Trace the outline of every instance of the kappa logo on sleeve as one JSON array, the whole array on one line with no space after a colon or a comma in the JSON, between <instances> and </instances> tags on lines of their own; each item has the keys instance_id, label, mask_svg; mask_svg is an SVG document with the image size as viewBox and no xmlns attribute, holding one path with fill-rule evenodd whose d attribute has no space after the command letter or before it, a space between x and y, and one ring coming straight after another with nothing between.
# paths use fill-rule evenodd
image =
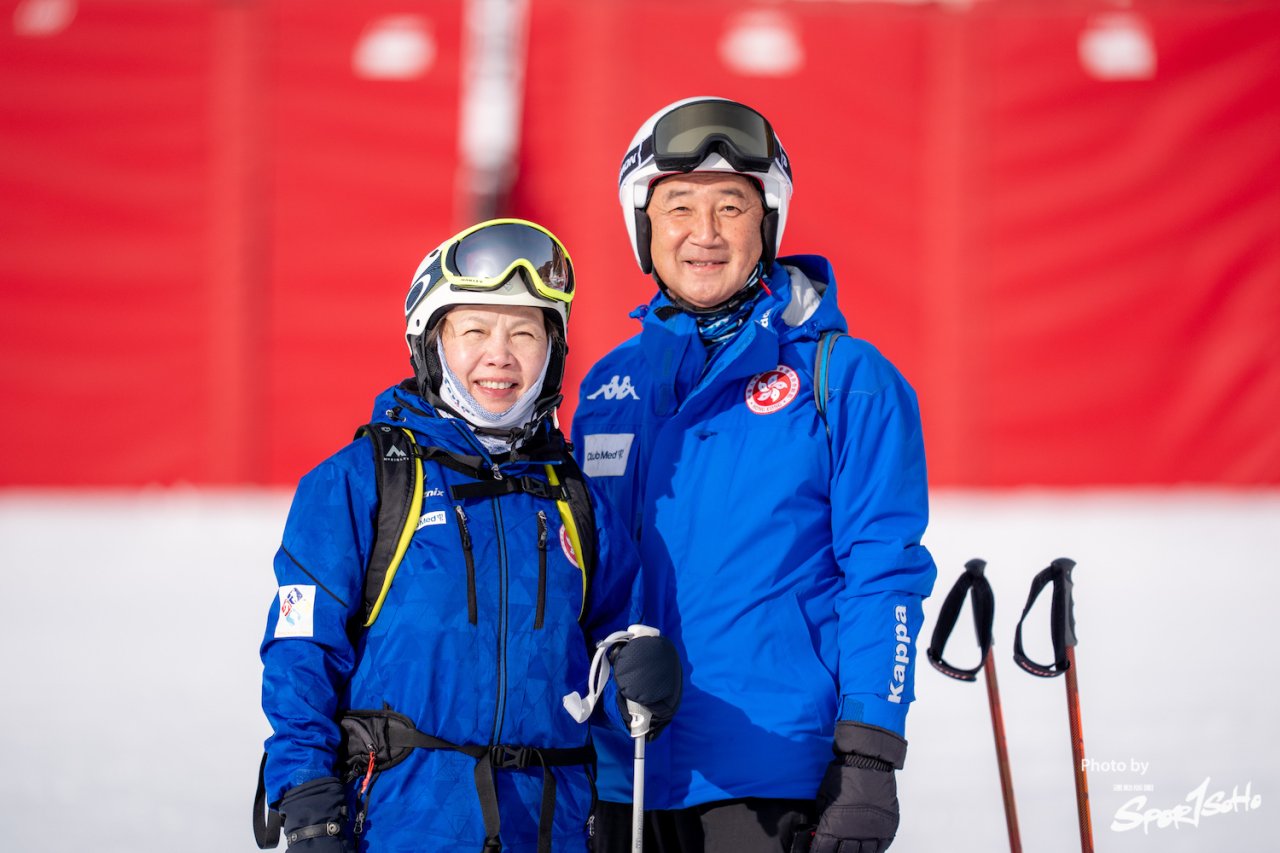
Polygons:
<instances>
[{"instance_id":1,"label":"kappa logo on sleeve","mask_svg":"<svg viewBox=\"0 0 1280 853\"><path fill-rule=\"evenodd\" d=\"M586 435L584 439L584 459L583 472L590 477L613 476L623 476L626 472L629 454L634 438L634 434L606 433Z\"/></svg>"},{"instance_id":2,"label":"kappa logo on sleeve","mask_svg":"<svg viewBox=\"0 0 1280 853\"><path fill-rule=\"evenodd\" d=\"M288 637L304 637L309 638L314 636L314 604L316 587L312 585L291 585L278 588L280 605L279 616L274 634L275 638Z\"/></svg>"}]
</instances>

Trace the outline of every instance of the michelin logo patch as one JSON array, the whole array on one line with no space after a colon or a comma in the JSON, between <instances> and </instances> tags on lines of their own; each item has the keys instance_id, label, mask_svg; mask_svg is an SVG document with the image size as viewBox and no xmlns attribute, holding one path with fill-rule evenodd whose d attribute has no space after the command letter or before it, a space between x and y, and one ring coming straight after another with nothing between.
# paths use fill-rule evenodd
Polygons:
<instances>
[{"instance_id":1,"label":"michelin logo patch","mask_svg":"<svg viewBox=\"0 0 1280 853\"><path fill-rule=\"evenodd\" d=\"M634 438L634 434L625 434L607 433L586 435L584 439L584 460L583 471L589 477L609 476L623 476L626 471L629 454Z\"/></svg>"},{"instance_id":2,"label":"michelin logo patch","mask_svg":"<svg viewBox=\"0 0 1280 853\"><path fill-rule=\"evenodd\" d=\"M274 634L275 638L288 637L305 637L309 638L314 636L314 603L316 586L312 585L291 585L279 588L279 599L280 605L279 616Z\"/></svg>"}]
</instances>

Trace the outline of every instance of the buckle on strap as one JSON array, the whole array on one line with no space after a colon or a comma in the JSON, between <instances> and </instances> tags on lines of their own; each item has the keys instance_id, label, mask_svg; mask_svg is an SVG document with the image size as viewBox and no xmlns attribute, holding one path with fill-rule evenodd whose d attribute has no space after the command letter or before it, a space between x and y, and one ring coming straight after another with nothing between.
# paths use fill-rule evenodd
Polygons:
<instances>
[{"instance_id":1,"label":"buckle on strap","mask_svg":"<svg viewBox=\"0 0 1280 853\"><path fill-rule=\"evenodd\" d=\"M541 498L554 499L559 496L552 493L554 492L548 482L531 477L526 476L520 478L520 485L522 490L528 494Z\"/></svg>"},{"instance_id":2,"label":"buckle on strap","mask_svg":"<svg viewBox=\"0 0 1280 853\"><path fill-rule=\"evenodd\" d=\"M530 760L536 751L526 747L521 747L499 744L490 748L489 752L491 765L498 769L523 769L530 766Z\"/></svg>"}]
</instances>

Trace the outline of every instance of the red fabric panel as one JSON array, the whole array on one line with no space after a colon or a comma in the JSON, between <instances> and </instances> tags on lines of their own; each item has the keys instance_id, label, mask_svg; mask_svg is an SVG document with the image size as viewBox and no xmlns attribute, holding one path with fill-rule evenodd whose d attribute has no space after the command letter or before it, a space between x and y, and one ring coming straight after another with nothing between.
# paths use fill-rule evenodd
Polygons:
<instances>
[{"instance_id":1,"label":"red fabric panel","mask_svg":"<svg viewBox=\"0 0 1280 853\"><path fill-rule=\"evenodd\" d=\"M277 3L270 21L271 163L269 232L271 245L265 325L264 369L256 390L268 429L261 432L263 480L290 483L350 438L355 427L369 420L374 393L410 374L403 334L403 300L419 259L455 230L453 218L461 29L461 0L433 3L404 20L402 2L346 4ZM352 58L369 39L402 37L406 26L414 37L425 36L430 61L421 74L402 79L372 78L355 73Z\"/></svg>"},{"instance_id":2,"label":"red fabric panel","mask_svg":"<svg viewBox=\"0 0 1280 853\"><path fill-rule=\"evenodd\" d=\"M979 9L972 19L973 125L982 135L973 148L962 325L979 344L955 351L966 396L959 404L955 457L943 460L946 481L985 485L1186 482L1240 484L1280 482L1280 370L1280 229L1280 8L1273 4L1167 4L1144 12L1129 25L1148 31L1155 48L1156 68L1152 79L1098 80L1076 59L1081 32L1102 22L1083 6L1052 12L1041 4L1019 3Z\"/></svg>"},{"instance_id":3,"label":"red fabric panel","mask_svg":"<svg viewBox=\"0 0 1280 853\"><path fill-rule=\"evenodd\" d=\"M129 484L202 479L196 450L209 439L203 427L207 293L202 285L208 251L205 243L208 139L202 111L207 98L212 31L208 7L195 3L83 3L67 27L19 36L15 3L3 3L0 31L0 315L0 396L5 414L0 420L0 484Z\"/></svg>"},{"instance_id":4,"label":"red fabric panel","mask_svg":"<svg viewBox=\"0 0 1280 853\"><path fill-rule=\"evenodd\" d=\"M1137 10L1156 52L1154 77L1103 81L1085 71L1080 39L1113 5L995 0L964 9L877 4L651 0L643 4L540 0L532 5L521 172L510 210L545 223L567 240L583 284L573 315L566 426L584 369L636 326L624 316L654 289L634 266L616 202L616 167L634 129L652 110L687 94L721 94L753 103L774 119L797 168L797 193L783 251L831 256L854 333L874 341L920 389L933 482L940 484L1280 483L1280 343L1280 145L1280 6L1260 0L1171 2ZM0 484L292 483L367 418L371 392L407 374L399 305L417 258L456 227L461 0L406 11L391 2L341 6L280 3L79 2L71 20L32 35L31 4L0 3L0 396L9 415L0 426ZM417 74L377 79L353 69L362 44L381 32L404 59L406 30L428 34L430 60ZM52 454L30 422L53 420L82 427L90 451ZM793 68L742 68L792 55Z\"/></svg>"},{"instance_id":5,"label":"red fabric panel","mask_svg":"<svg viewBox=\"0 0 1280 853\"><path fill-rule=\"evenodd\" d=\"M582 291L573 320L571 380L636 326L619 318L654 290L632 262L615 195L617 166L635 128L651 111L682 96L713 93L748 101L774 119L796 169L797 191L783 251L831 256L853 332L874 341L920 390L934 484L1280 483L1280 437L1270 426L1280 412L1277 355L1277 99L1280 21L1272 4L1169 3L1150 17L1159 70L1152 81L1101 81L1085 73L1078 55L1080 32L1105 5L990 2L969 10L810 3L772 7L773 29L800 33L804 60L783 77L750 76L730 68L719 56L725 38L750 14L737 3L664 0L628 6L547 1L534 8L520 211L560 232L579 266Z\"/></svg>"},{"instance_id":6,"label":"red fabric panel","mask_svg":"<svg viewBox=\"0 0 1280 853\"><path fill-rule=\"evenodd\" d=\"M909 372L919 367L920 349L913 345L921 309L912 256L919 252L923 130L920 102L927 97L928 80L922 58L930 46L929 11L884 5L790 4L766 11L765 23L780 25L803 44L803 61L794 73L775 77L747 76L721 63L716 52L735 32L751 31L761 19L738 2L659 0L642 4L579 4L569 0L547 0L533 5L520 190L513 203L517 212L543 222L565 239L582 282L572 318L570 370L562 422L569 423L581 377L598 356L639 328L626 312L650 298L655 284L639 272L628 244L616 192L618 166L638 125L651 113L677 98L705 94L741 99L763 111L776 126L796 169L797 190L782 248L786 253L822 253L833 259L855 326L871 337Z\"/></svg>"}]
</instances>

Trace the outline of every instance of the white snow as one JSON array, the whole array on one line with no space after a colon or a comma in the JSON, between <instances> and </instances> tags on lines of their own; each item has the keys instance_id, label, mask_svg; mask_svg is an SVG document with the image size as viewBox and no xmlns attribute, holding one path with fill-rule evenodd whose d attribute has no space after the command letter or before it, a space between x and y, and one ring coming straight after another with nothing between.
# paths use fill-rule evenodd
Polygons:
<instances>
[{"instance_id":1,"label":"white snow","mask_svg":"<svg viewBox=\"0 0 1280 853\"><path fill-rule=\"evenodd\" d=\"M251 801L266 723L258 707L260 668L256 651L275 590L270 565L288 506L288 493L178 490L91 493L0 490L0 646L6 678L0 701L0 849L13 853L252 852ZM1098 851L1259 851L1275 849L1280 835L1278 699L1274 614L1280 603L1280 491L936 492L927 542L940 565L939 580L916 651L922 655L942 599L969 557L984 557L997 598L996 654L1024 848L1041 853L1079 850L1064 679L1035 679L1013 665L1012 633L1033 575L1059 555L1076 559L1077 658L1086 753L1096 766L1088 777ZM999 851L1007 848L985 689L945 678L919 659L906 772L899 774L904 823L893 851ZM1255 804L1179 826L1112 830L1118 808L1141 796L1149 809L1175 809L1208 777L1207 795L1250 791ZM1047 593L1029 619L1028 652L1036 660L1048 660ZM962 666L976 662L976 647L967 610L946 654Z\"/></svg>"}]
</instances>

